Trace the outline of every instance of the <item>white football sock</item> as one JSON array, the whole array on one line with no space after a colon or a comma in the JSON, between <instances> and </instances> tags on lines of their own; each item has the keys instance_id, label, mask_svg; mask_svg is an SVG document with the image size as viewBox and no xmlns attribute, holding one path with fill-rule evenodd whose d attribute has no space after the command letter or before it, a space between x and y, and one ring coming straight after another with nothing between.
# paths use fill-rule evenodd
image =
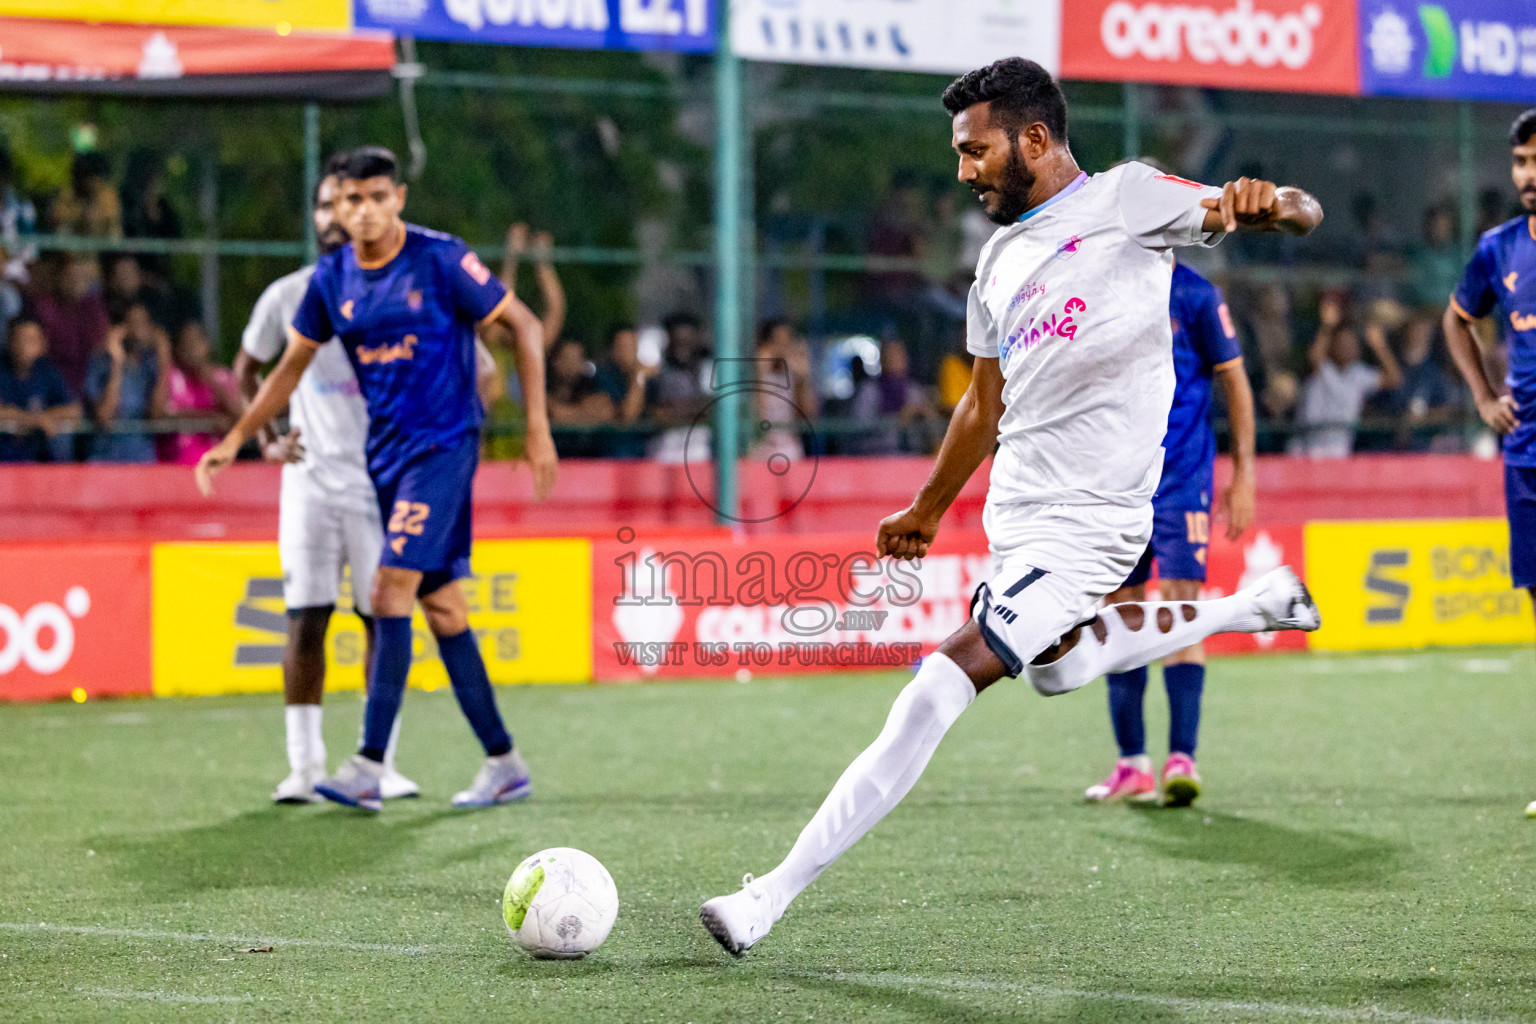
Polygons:
<instances>
[{"instance_id":1,"label":"white football sock","mask_svg":"<svg viewBox=\"0 0 1536 1024\"><path fill-rule=\"evenodd\" d=\"M325 768L327 761L327 752L323 736L322 723L322 706L318 704L306 706L309 710L307 714L307 726L309 750L309 763Z\"/></svg>"},{"instance_id":2,"label":"white football sock","mask_svg":"<svg viewBox=\"0 0 1536 1024\"><path fill-rule=\"evenodd\" d=\"M760 880L773 896L775 920L805 887L900 802L919 778L944 734L977 695L973 683L954 661L940 652L927 656L916 676L896 698L881 734L845 770L784 861Z\"/></svg>"},{"instance_id":3,"label":"white football sock","mask_svg":"<svg viewBox=\"0 0 1536 1024\"><path fill-rule=\"evenodd\" d=\"M319 705L303 704L287 704L285 708L286 749L291 770L296 772L306 768L317 760L323 761L325 756L323 740L320 744L318 758L313 755L314 735L318 730L321 709Z\"/></svg>"},{"instance_id":4,"label":"white football sock","mask_svg":"<svg viewBox=\"0 0 1536 1024\"><path fill-rule=\"evenodd\" d=\"M1269 627L1249 596L1241 592L1225 598L1200 601L1119 604L1103 609L1096 620L1084 625L1074 648L1049 665L1028 665L1025 672L1033 685L1041 692L1049 696L1077 689L1101 675L1134 669L1174 653L1215 634L1225 632L1259 633Z\"/></svg>"},{"instance_id":5,"label":"white football sock","mask_svg":"<svg viewBox=\"0 0 1536 1024\"><path fill-rule=\"evenodd\" d=\"M389 739L387 744L383 763L387 771L394 771L397 748L401 725L401 718L397 715L392 727Z\"/></svg>"}]
</instances>

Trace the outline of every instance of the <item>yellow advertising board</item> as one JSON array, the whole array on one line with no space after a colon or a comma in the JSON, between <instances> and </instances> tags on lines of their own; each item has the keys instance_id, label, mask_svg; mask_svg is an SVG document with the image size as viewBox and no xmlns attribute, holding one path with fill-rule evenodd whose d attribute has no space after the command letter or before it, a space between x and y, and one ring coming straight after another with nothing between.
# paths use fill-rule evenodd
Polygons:
<instances>
[{"instance_id":1,"label":"yellow advertising board","mask_svg":"<svg viewBox=\"0 0 1536 1024\"><path fill-rule=\"evenodd\" d=\"M0 0L0 16L114 23L179 25L288 30L348 31L352 28L351 0Z\"/></svg>"},{"instance_id":2,"label":"yellow advertising board","mask_svg":"<svg viewBox=\"0 0 1536 1024\"><path fill-rule=\"evenodd\" d=\"M1532 642L1536 634L1530 597L1524 590L1513 590L1509 573L1507 523L1502 519L1312 522L1305 527L1306 581L1322 612L1323 627L1308 637L1310 649L1332 651Z\"/></svg>"},{"instance_id":3,"label":"yellow advertising board","mask_svg":"<svg viewBox=\"0 0 1536 1024\"><path fill-rule=\"evenodd\" d=\"M276 544L170 543L155 545L153 553L153 692L158 696L280 691L282 655L287 626ZM470 607L470 625L476 632L493 683L582 682L592 678L591 549L586 539L478 541L471 560L475 576L462 582ZM363 684L364 639L360 622L353 613L350 590L345 585L327 639L327 689L360 688ZM414 621L415 646L410 684L428 690L449 685L433 639L418 608Z\"/></svg>"}]
</instances>

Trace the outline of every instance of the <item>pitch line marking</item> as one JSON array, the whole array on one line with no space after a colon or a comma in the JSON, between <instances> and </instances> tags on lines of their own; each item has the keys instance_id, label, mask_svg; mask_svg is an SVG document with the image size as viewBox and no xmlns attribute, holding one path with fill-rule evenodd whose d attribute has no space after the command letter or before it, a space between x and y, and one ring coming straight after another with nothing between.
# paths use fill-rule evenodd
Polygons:
<instances>
[{"instance_id":1,"label":"pitch line marking","mask_svg":"<svg viewBox=\"0 0 1536 1024\"><path fill-rule=\"evenodd\" d=\"M1405 1011L1384 1010L1373 1006L1350 1008L1279 1003L1266 1001L1245 1001L1192 997L1165 996L1141 993L1095 991L995 981L934 978L894 973L792 972L795 976L820 980L828 979L893 988L932 988L1008 992L1039 998L1071 998L1110 1002L1127 1002L1178 1010L1213 1013L1257 1014L1266 1016L1345 1021L1389 1021L1395 1024L1515 1024L1519 1022L1461 1017L1450 1018L1427 1016Z\"/></svg>"},{"instance_id":2,"label":"pitch line marking","mask_svg":"<svg viewBox=\"0 0 1536 1024\"><path fill-rule=\"evenodd\" d=\"M0 922L0 931L58 933L113 938L134 938L188 942L213 942L234 945L266 944L280 946L330 948L354 951L392 953L406 955L417 955L445 951L444 947L417 945L407 946L318 939L287 939L253 935L221 935L202 933L190 933L149 929L136 929L32 923Z\"/></svg>"}]
</instances>

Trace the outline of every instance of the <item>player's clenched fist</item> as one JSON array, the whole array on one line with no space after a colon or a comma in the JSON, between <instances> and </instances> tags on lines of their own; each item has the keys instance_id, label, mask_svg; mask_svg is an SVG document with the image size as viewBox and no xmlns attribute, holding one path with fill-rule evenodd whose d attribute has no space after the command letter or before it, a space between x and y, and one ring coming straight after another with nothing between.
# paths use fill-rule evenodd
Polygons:
<instances>
[{"instance_id":1,"label":"player's clenched fist","mask_svg":"<svg viewBox=\"0 0 1536 1024\"><path fill-rule=\"evenodd\" d=\"M920 515L912 507L882 519L877 532L877 555L881 557L890 556L897 559L912 559L925 557L938 529L938 520Z\"/></svg>"}]
</instances>

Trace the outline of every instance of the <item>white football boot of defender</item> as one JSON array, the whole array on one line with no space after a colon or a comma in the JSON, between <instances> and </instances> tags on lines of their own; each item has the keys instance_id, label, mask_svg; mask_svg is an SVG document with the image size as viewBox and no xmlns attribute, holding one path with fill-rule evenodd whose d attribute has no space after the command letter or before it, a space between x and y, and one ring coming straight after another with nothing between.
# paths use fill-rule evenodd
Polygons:
<instances>
[{"instance_id":1,"label":"white football boot of defender","mask_svg":"<svg viewBox=\"0 0 1536 1024\"><path fill-rule=\"evenodd\" d=\"M503 755L485 758L469 789L455 794L451 799L452 806L464 808L484 808L523 799L531 794L532 784L529 769L518 751L514 749Z\"/></svg>"},{"instance_id":2,"label":"white football boot of defender","mask_svg":"<svg viewBox=\"0 0 1536 1024\"><path fill-rule=\"evenodd\" d=\"M314 789L315 784L323 780L326 774L324 765L316 763L292 772L278 784L271 797L274 802L281 804L301 804L322 802L323 798Z\"/></svg>"},{"instance_id":3,"label":"white football boot of defender","mask_svg":"<svg viewBox=\"0 0 1536 1024\"><path fill-rule=\"evenodd\" d=\"M743 877L743 888L736 893L711 899L701 906L700 919L704 926L726 951L739 958L768 933L777 918L773 911L772 902L764 886L754 880L750 873Z\"/></svg>"},{"instance_id":4,"label":"white football boot of defender","mask_svg":"<svg viewBox=\"0 0 1536 1024\"><path fill-rule=\"evenodd\" d=\"M418 797L420 793L419 786L414 782L400 773L393 763L386 763L379 779L380 797L385 800L401 798L413 798Z\"/></svg>"},{"instance_id":5,"label":"white football boot of defender","mask_svg":"<svg viewBox=\"0 0 1536 1024\"><path fill-rule=\"evenodd\" d=\"M1267 631L1286 630L1314 631L1320 627L1320 612L1308 590L1290 567L1282 566L1267 573L1245 590L1250 595L1256 610L1267 622Z\"/></svg>"}]
</instances>

